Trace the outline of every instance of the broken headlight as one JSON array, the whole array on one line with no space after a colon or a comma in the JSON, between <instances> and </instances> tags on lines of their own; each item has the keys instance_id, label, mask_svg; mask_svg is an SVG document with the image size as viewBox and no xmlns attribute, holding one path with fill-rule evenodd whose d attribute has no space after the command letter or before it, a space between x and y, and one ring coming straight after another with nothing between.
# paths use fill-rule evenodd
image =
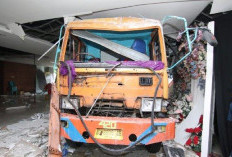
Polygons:
<instances>
[{"instance_id":1,"label":"broken headlight","mask_svg":"<svg viewBox=\"0 0 232 157\"><path fill-rule=\"evenodd\" d=\"M74 109L70 102L68 101L67 97L62 97L61 102L61 108L64 109ZM70 100L76 107L77 108L79 108L79 102L80 102L78 97L71 97Z\"/></svg>"},{"instance_id":2,"label":"broken headlight","mask_svg":"<svg viewBox=\"0 0 232 157\"><path fill-rule=\"evenodd\" d=\"M152 111L153 99L154 98L142 98L142 102L141 111L144 112L150 112ZM154 108L154 111L157 112L161 112L162 100L162 99L157 98L156 101Z\"/></svg>"}]
</instances>

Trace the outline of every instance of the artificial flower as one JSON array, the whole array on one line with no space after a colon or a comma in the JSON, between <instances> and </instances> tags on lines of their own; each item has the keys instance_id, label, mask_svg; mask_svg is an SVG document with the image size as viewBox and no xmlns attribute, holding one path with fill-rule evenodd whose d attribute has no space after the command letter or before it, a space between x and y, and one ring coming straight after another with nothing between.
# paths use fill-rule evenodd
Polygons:
<instances>
[{"instance_id":1,"label":"artificial flower","mask_svg":"<svg viewBox=\"0 0 232 157\"><path fill-rule=\"evenodd\" d=\"M196 127L198 128L194 128L194 132L197 134L201 132L202 132L202 128L200 127Z\"/></svg>"},{"instance_id":2,"label":"artificial flower","mask_svg":"<svg viewBox=\"0 0 232 157\"><path fill-rule=\"evenodd\" d=\"M190 146L192 142L191 138L190 138L186 141L186 145L189 146Z\"/></svg>"},{"instance_id":3,"label":"artificial flower","mask_svg":"<svg viewBox=\"0 0 232 157\"><path fill-rule=\"evenodd\" d=\"M184 130L189 133L193 133L194 131L195 130L191 128L188 128Z\"/></svg>"},{"instance_id":4,"label":"artificial flower","mask_svg":"<svg viewBox=\"0 0 232 157\"><path fill-rule=\"evenodd\" d=\"M196 145L197 145L199 141L199 137L197 136L196 135L193 139L193 143Z\"/></svg>"},{"instance_id":5,"label":"artificial flower","mask_svg":"<svg viewBox=\"0 0 232 157\"><path fill-rule=\"evenodd\" d=\"M199 123L202 124L203 122L203 116L202 114L199 120Z\"/></svg>"},{"instance_id":6,"label":"artificial flower","mask_svg":"<svg viewBox=\"0 0 232 157\"><path fill-rule=\"evenodd\" d=\"M200 157L201 157L201 152L194 152Z\"/></svg>"}]
</instances>

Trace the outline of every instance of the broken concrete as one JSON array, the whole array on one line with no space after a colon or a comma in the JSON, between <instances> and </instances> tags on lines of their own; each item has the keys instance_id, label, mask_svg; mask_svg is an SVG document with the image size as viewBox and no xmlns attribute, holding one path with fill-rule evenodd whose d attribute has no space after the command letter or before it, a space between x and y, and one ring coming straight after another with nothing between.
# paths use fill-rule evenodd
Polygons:
<instances>
[{"instance_id":1,"label":"broken concrete","mask_svg":"<svg viewBox=\"0 0 232 157\"><path fill-rule=\"evenodd\" d=\"M16 157L20 157L24 156L29 157L42 157L43 151L43 150L32 144L28 142L22 140L15 144L15 146L6 153L3 155L6 157L12 157L12 156Z\"/></svg>"},{"instance_id":2,"label":"broken concrete","mask_svg":"<svg viewBox=\"0 0 232 157\"><path fill-rule=\"evenodd\" d=\"M48 111L48 107L49 101L45 100L44 96L38 96L34 97L30 96L0 96L0 103L1 109L0 115L1 119L0 128L0 157L25 156L30 157L34 157L45 156L47 153L48 131L48 118L49 120Z\"/></svg>"},{"instance_id":3,"label":"broken concrete","mask_svg":"<svg viewBox=\"0 0 232 157\"><path fill-rule=\"evenodd\" d=\"M36 156L43 156L47 153L48 131L48 114L38 117L40 118L34 119L35 115L39 115L37 113L30 118L25 120L20 121L20 122L3 127L0 130L0 150L3 150L4 153L1 153L0 156L31 156L35 157Z\"/></svg>"},{"instance_id":4,"label":"broken concrete","mask_svg":"<svg viewBox=\"0 0 232 157\"><path fill-rule=\"evenodd\" d=\"M163 146L165 154L166 157L198 157L194 151L193 153L193 151L186 148L182 145L174 141L165 141L164 143L163 141Z\"/></svg>"}]
</instances>

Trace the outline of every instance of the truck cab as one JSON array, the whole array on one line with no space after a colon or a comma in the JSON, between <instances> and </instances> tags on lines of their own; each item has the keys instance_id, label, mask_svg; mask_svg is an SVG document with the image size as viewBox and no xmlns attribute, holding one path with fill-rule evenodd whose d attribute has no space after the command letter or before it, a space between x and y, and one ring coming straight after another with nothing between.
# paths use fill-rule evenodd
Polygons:
<instances>
[{"instance_id":1,"label":"truck cab","mask_svg":"<svg viewBox=\"0 0 232 157\"><path fill-rule=\"evenodd\" d=\"M81 20L68 23L66 27L60 55L57 82L57 87L59 94L59 100L61 112L61 135L65 138L74 142L87 143L96 143L88 134L92 134L97 141L102 144L121 145L130 145L138 140L145 134L151 130L151 115L153 102L155 99L154 112L154 123L156 130L151 135L139 142L139 144L143 144L148 146L162 142L162 141L174 139L175 133L175 122L169 118L159 118L158 113L165 113L167 104L168 92L167 61L162 26L160 22L156 20L150 19L127 17L121 17L119 18L108 18ZM68 94L71 85L70 95L70 99L80 113L86 125L89 129L89 133L85 128L82 122L76 113L74 108L66 98ZM64 63L69 64L72 75L66 73L62 73L65 68ZM69 83L69 76L73 77ZM159 75L160 79L156 76Z\"/></svg>"}]
</instances>

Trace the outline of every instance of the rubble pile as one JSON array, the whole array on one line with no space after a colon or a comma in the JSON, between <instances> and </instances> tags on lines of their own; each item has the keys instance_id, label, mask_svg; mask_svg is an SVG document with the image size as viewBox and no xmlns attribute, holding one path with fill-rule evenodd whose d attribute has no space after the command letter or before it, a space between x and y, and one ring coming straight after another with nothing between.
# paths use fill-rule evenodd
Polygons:
<instances>
[{"instance_id":1,"label":"rubble pile","mask_svg":"<svg viewBox=\"0 0 232 157\"><path fill-rule=\"evenodd\" d=\"M5 126L0 128L0 153L1 151L0 157L12 157L10 156L19 157L25 156L30 157L36 157L45 156L47 155L48 133L48 121L49 117L48 114L38 113L36 113L30 118L11 125Z\"/></svg>"}]
</instances>

